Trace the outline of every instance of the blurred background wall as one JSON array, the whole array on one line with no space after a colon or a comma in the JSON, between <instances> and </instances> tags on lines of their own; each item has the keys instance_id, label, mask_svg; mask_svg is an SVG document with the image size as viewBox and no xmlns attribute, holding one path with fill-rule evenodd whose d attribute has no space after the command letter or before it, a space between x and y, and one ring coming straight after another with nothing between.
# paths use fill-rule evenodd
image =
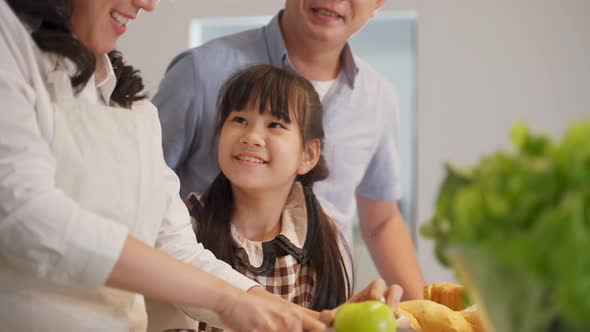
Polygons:
<instances>
[{"instance_id":1,"label":"blurred background wall","mask_svg":"<svg viewBox=\"0 0 590 332\"><path fill-rule=\"evenodd\" d=\"M471 165L483 154L490 153L496 149L508 147L510 125L516 121L526 121L533 129L545 131L555 136L560 135L570 121L590 116L590 0L493 0L386 0L383 11L414 11L418 14L417 103L417 211L416 222L420 223L431 216L438 187L443 175L443 163L448 160L460 165ZM156 12L143 14L129 29L118 47L125 54L127 61L140 69L152 95L155 91L167 65L174 55L187 48L189 41L189 21L194 18L273 15L283 6L284 1L258 0L252 1L234 0L199 1L195 0L162 0ZM452 273L437 264L430 241L419 238L417 243L420 262L428 282L453 279ZM363 279L372 278L374 271L364 258L359 267Z\"/></svg>"}]
</instances>

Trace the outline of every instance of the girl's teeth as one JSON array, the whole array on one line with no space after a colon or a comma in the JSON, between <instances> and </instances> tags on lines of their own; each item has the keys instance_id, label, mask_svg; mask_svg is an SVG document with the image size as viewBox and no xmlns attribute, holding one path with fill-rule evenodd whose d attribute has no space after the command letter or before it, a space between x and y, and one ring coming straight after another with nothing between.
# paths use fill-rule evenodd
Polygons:
<instances>
[{"instance_id":1,"label":"girl's teeth","mask_svg":"<svg viewBox=\"0 0 590 332\"><path fill-rule=\"evenodd\" d=\"M318 13L322 15L334 17L339 17L339 15L333 12L323 9L318 9Z\"/></svg>"},{"instance_id":2,"label":"girl's teeth","mask_svg":"<svg viewBox=\"0 0 590 332\"><path fill-rule=\"evenodd\" d=\"M265 162L261 160L256 158L251 157L239 156L235 158L242 161L246 161L256 163L262 164Z\"/></svg>"}]
</instances>

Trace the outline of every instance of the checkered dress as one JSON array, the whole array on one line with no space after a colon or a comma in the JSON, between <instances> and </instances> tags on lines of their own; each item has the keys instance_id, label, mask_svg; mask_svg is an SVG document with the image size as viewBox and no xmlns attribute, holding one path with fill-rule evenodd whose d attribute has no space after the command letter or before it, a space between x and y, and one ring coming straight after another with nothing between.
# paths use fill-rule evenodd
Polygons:
<instances>
[{"instance_id":1,"label":"checkered dress","mask_svg":"<svg viewBox=\"0 0 590 332\"><path fill-rule=\"evenodd\" d=\"M309 257L305 250L297 246L284 234L280 234L275 240L265 243L261 249L264 253L260 267L251 267L252 258L256 261L261 258L256 254L252 253L255 257L249 257L248 252L242 245L249 247L253 242L243 238L232 226L232 235L236 244L234 251L234 266L237 271L258 283L269 292L280 296L286 300L310 309L314 292L315 274L309 265ZM293 223L287 220L297 220L307 225L307 236L317 230L317 218L313 208L308 210L305 202L306 196L302 187L298 183L289 197L283 216L283 223ZM188 199L188 204L197 233L198 231L198 223L197 218L200 214L199 210L202 206L196 194ZM217 332L222 330L208 325L201 321L198 326L198 331L208 331ZM309 245L306 238L305 244ZM291 233L290 237L295 236Z\"/></svg>"},{"instance_id":2,"label":"checkered dress","mask_svg":"<svg viewBox=\"0 0 590 332\"><path fill-rule=\"evenodd\" d=\"M240 262L236 265L236 270L253 280L257 282L269 292L278 295L287 300L296 304L307 308L311 307L311 303L315 281L314 274L308 263L304 265L299 264L293 256L288 254L284 256L276 258L274 269L267 275L261 275L257 276L244 267Z\"/></svg>"}]
</instances>

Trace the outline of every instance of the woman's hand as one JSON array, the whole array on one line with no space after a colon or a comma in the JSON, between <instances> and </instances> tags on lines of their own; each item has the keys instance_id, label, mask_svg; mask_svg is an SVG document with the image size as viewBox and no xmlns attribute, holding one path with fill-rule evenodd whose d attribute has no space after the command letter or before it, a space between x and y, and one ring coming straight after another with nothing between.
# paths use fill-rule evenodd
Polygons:
<instances>
[{"instance_id":1,"label":"woman's hand","mask_svg":"<svg viewBox=\"0 0 590 332\"><path fill-rule=\"evenodd\" d=\"M176 304L177 308L195 320L202 320L214 326L221 325L234 331L262 332L273 331L325 331L325 325L308 313L305 309L264 291L261 287L252 287L248 292L235 288L227 283L186 263L181 262L129 236L119 258L107 281L107 286L143 294L155 300Z\"/></svg>"},{"instance_id":2,"label":"woman's hand","mask_svg":"<svg viewBox=\"0 0 590 332\"><path fill-rule=\"evenodd\" d=\"M219 313L220 318L223 323L233 331L254 331L258 332L283 331L302 331L301 314L286 307L281 307L262 299L246 293L243 293L232 300L227 302L224 307Z\"/></svg>"},{"instance_id":3,"label":"woman's hand","mask_svg":"<svg viewBox=\"0 0 590 332\"><path fill-rule=\"evenodd\" d=\"M246 293L241 293L225 303L219 313L220 318L222 322L234 331L253 331L257 332L276 331L324 331L326 326L297 306L271 294L266 292L261 287L254 287Z\"/></svg>"}]
</instances>

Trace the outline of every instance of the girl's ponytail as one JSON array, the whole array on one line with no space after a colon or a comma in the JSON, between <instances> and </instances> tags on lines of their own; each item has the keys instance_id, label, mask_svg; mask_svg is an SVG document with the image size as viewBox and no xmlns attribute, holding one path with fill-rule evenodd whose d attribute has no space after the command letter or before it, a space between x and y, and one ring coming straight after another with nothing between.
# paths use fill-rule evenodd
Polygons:
<instances>
[{"instance_id":1,"label":"girl's ponytail","mask_svg":"<svg viewBox=\"0 0 590 332\"><path fill-rule=\"evenodd\" d=\"M197 239L204 247L208 249L218 258L233 266L233 257L234 243L231 236L230 219L233 212L233 197L230 183L223 173L220 173L215 179L209 189L202 198L203 204L206 208L202 210L202 216L197 216Z\"/></svg>"},{"instance_id":2,"label":"girl's ponytail","mask_svg":"<svg viewBox=\"0 0 590 332\"><path fill-rule=\"evenodd\" d=\"M344 303L352 293L353 283L353 277L349 274L353 272L352 263L352 257L350 251L336 225L333 221L323 210L320 204L310 188L304 186L303 189L306 197L307 209L316 209L317 223L319 229L314 239L311 238L310 257L309 263L315 274L315 282L313 296L311 303L311 309L318 311L328 309L332 309ZM347 267L347 261L346 256L351 265Z\"/></svg>"}]
</instances>

